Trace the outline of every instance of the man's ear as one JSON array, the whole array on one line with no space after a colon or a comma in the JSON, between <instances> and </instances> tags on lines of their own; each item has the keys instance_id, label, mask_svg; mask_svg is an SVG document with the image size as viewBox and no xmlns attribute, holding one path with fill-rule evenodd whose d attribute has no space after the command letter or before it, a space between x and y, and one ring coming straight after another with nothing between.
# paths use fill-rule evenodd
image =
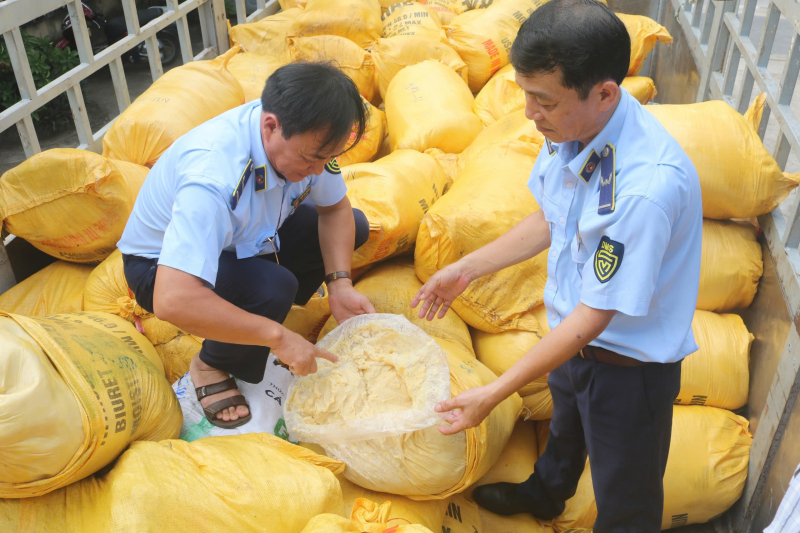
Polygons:
<instances>
[{"instance_id":1,"label":"man's ear","mask_svg":"<svg viewBox=\"0 0 800 533\"><path fill-rule=\"evenodd\" d=\"M272 136L281 134L281 125L276 115L272 113L262 113L261 120L261 126L262 134L265 140L269 141Z\"/></svg>"},{"instance_id":2,"label":"man's ear","mask_svg":"<svg viewBox=\"0 0 800 533\"><path fill-rule=\"evenodd\" d=\"M620 86L616 84L613 80L607 80L600 83L595 88L598 92L601 111L605 111L611 108L616 101L621 90Z\"/></svg>"}]
</instances>

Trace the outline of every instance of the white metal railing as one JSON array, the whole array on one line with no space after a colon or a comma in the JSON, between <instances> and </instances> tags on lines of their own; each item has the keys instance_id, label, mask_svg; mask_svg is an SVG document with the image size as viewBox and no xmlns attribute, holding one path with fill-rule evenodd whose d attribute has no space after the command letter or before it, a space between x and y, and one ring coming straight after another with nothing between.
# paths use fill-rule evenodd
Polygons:
<instances>
[{"instance_id":1,"label":"white metal railing","mask_svg":"<svg viewBox=\"0 0 800 533\"><path fill-rule=\"evenodd\" d=\"M800 157L800 121L791 106L800 71L800 0L669 0L698 68L701 83L695 101L714 99L723 100L742 113L748 108L755 91L766 94L766 104L758 132L763 141L769 125L778 132L772 154L782 169L793 163L789 156ZM800 341L798 326L800 322L800 285L797 280L800 269L800 202L794 194L771 213L759 218L793 324L785 344L754 436L746 485L733 517L733 531L748 532L753 526L753 520L775 456L800 389L800 365L793 349ZM781 20L791 28L791 39L785 55L775 49L775 40ZM757 43L751 36L758 10L764 12L764 25ZM770 61L784 61L782 72L776 76L770 70Z\"/></svg>"},{"instance_id":2,"label":"white metal railing","mask_svg":"<svg viewBox=\"0 0 800 533\"><path fill-rule=\"evenodd\" d=\"M0 113L0 133L16 124L26 158L39 153L41 149L31 115L43 106L61 94L67 94L79 142L78 148L101 152L102 138L119 114L98 130L93 132L86 108L80 82L108 65L120 114L130 105L131 101L121 56L145 42L152 80L157 80L163 72L156 34L172 23L177 25L181 57L184 63L215 57L228 49L229 44L224 0L166 0L167 12L140 28L136 7L136 0L121 0L127 29L127 36L94 55L80 0L7 0L0 3L0 31L6 44L21 97L20 101ZM67 7L81 64L41 88L36 88L27 57L20 26L63 6ZM237 23L253 22L278 11L280 7L277 0L257 0L255 11L248 16L246 12L245 0L235 0ZM199 13L203 50L194 56L189 31L187 15L196 9ZM14 279L4 248L4 243L0 240L0 293L14 284Z\"/></svg>"}]
</instances>

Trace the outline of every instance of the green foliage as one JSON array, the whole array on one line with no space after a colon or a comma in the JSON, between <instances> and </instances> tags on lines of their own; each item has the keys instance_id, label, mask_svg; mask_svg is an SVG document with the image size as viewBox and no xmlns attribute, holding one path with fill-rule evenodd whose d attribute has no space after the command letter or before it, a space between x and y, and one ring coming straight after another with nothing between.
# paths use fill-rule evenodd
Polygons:
<instances>
[{"instance_id":1,"label":"green foliage","mask_svg":"<svg viewBox=\"0 0 800 533\"><path fill-rule=\"evenodd\" d=\"M236 18L237 14L236 13L236 8L233 0L224 0L225 7L226 17L232 19Z\"/></svg>"},{"instance_id":2,"label":"green foliage","mask_svg":"<svg viewBox=\"0 0 800 533\"><path fill-rule=\"evenodd\" d=\"M62 50L46 39L38 38L28 34L23 31L22 34L31 71L36 88L40 89L80 63L77 52L73 51L68 47ZM71 112L66 95L62 94L32 114L33 119L42 127L45 132L57 132L71 124ZM0 110L4 110L20 101L21 97L11 64L9 53L4 41L0 41Z\"/></svg>"}]
</instances>

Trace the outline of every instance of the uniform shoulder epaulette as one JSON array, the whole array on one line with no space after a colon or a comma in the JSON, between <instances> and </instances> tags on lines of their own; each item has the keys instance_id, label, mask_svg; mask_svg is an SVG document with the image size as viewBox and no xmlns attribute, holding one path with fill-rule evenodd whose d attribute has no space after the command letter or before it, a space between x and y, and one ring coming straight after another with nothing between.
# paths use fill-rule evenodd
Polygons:
<instances>
[{"instance_id":1,"label":"uniform shoulder epaulette","mask_svg":"<svg viewBox=\"0 0 800 533\"><path fill-rule=\"evenodd\" d=\"M615 167L615 148L610 142L602 149L601 158L600 193L599 198L598 215L604 215L613 213L615 208L615 184L616 180Z\"/></svg>"},{"instance_id":2,"label":"uniform shoulder epaulette","mask_svg":"<svg viewBox=\"0 0 800 533\"><path fill-rule=\"evenodd\" d=\"M253 162L250 158L242 173L236 187L231 196L231 209L235 211L245 187L253 171Z\"/></svg>"}]
</instances>

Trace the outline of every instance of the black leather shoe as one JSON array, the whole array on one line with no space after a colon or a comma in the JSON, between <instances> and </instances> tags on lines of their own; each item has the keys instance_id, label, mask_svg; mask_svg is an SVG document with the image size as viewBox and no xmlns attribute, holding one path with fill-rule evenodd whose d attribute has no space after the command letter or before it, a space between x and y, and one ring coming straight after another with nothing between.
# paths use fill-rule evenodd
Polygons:
<instances>
[{"instance_id":1,"label":"black leather shoe","mask_svg":"<svg viewBox=\"0 0 800 533\"><path fill-rule=\"evenodd\" d=\"M518 489L519 484L503 482L485 485L475 488L472 494L474 501L487 510L499 515L508 516L516 514L527 513L532 515L536 518L547 521L553 519L562 513L558 512L554 514L552 510L545 510L532 499L520 495Z\"/></svg>"}]
</instances>

